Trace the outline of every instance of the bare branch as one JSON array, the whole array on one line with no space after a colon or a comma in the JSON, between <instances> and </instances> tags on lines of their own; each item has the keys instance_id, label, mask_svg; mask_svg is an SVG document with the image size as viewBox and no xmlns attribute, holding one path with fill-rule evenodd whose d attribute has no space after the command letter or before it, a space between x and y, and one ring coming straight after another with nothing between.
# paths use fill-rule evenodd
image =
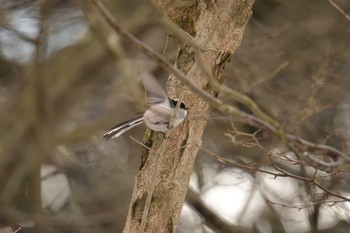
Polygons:
<instances>
[{"instance_id":1,"label":"bare branch","mask_svg":"<svg viewBox=\"0 0 350 233\"><path fill-rule=\"evenodd\" d=\"M199 194L190 187L189 188L187 192L186 199L186 200L189 205L201 215L204 219L204 224L205 224L217 232L228 233L245 233L252 232L248 229L240 226L236 226L226 222L226 221L222 220L219 216L207 207L202 201Z\"/></svg>"},{"instance_id":2,"label":"bare branch","mask_svg":"<svg viewBox=\"0 0 350 233\"><path fill-rule=\"evenodd\" d=\"M343 11L333 0L329 0L330 4L332 4L344 17L348 20L350 20L350 16Z\"/></svg>"}]
</instances>

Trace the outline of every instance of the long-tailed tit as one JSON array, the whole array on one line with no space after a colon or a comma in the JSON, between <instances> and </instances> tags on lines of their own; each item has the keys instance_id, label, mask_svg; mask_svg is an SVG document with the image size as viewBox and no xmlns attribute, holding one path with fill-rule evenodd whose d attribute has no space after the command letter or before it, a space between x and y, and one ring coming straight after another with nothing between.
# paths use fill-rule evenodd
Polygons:
<instances>
[{"instance_id":1,"label":"long-tailed tit","mask_svg":"<svg viewBox=\"0 0 350 233\"><path fill-rule=\"evenodd\" d=\"M103 137L107 140L118 137L125 132L134 127L142 123L144 123L149 128L154 131L159 131L164 132L168 130L169 125L172 118L174 118L173 123L173 127L177 126L186 118L187 114L187 108L185 104L181 101L178 111L174 117L176 107L179 100L177 99L172 99L167 97L163 89L151 75L146 72L141 79L146 90L146 98L149 108L145 111L143 115L130 120L126 121L115 126L106 132Z\"/></svg>"}]
</instances>

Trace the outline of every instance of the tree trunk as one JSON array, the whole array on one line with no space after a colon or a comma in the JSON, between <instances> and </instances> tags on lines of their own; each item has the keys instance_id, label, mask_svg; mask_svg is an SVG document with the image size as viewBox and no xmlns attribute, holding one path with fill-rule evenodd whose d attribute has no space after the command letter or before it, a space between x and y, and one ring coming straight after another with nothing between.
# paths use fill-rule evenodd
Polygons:
<instances>
[{"instance_id":1,"label":"tree trunk","mask_svg":"<svg viewBox=\"0 0 350 233\"><path fill-rule=\"evenodd\" d=\"M169 97L180 97L183 93L183 100L189 108L188 120L170 131L168 139L159 133L151 133L145 142L152 150L144 150L140 172L137 176L131 201L124 233L140 232L142 218L148 193L150 193L152 197L144 231L149 233L176 232L176 227L178 223L194 162L200 145L203 131L212 108L209 104L183 87L174 77L170 76L167 89ZM209 88L207 78L201 67L206 67L215 79L223 82L223 70L225 64L241 42L243 35L244 29L251 15L253 0L247 0L197 1L153 0L154 4L163 11L183 30L190 34L201 49L200 54L196 53L185 43L180 44L176 61L177 68L181 69L195 84L214 95L216 94ZM202 62L197 61L199 55ZM154 192L150 191L154 185Z\"/></svg>"}]
</instances>

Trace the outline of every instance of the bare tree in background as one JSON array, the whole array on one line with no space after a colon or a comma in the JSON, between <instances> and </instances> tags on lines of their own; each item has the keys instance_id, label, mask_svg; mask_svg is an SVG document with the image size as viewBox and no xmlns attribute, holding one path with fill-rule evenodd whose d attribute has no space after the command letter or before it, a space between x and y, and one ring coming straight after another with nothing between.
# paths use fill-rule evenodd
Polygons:
<instances>
[{"instance_id":1,"label":"bare tree in background","mask_svg":"<svg viewBox=\"0 0 350 233\"><path fill-rule=\"evenodd\" d=\"M0 8L0 232L123 232L223 232L348 232L350 215L349 166L349 55L349 4L341 0L318 1L302 1L256 0L253 6L253 0L197 1L154 1L150 2L128 1L62 1L2 0ZM189 107L189 116L184 123L164 135L147 130L143 140L144 128L136 129L115 140L104 142L102 136L104 130L144 109L143 91L138 81L143 72L148 72L158 78L169 76L166 89L169 96L182 99Z\"/></svg>"}]
</instances>

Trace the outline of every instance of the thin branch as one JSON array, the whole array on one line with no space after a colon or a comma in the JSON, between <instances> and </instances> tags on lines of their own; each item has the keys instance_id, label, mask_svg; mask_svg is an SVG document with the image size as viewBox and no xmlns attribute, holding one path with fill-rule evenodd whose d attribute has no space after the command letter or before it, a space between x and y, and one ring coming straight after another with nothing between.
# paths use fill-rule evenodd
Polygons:
<instances>
[{"instance_id":1,"label":"thin branch","mask_svg":"<svg viewBox=\"0 0 350 233\"><path fill-rule=\"evenodd\" d=\"M342 200L337 200L339 201L334 200L330 200L316 201L310 203L297 205L281 203L274 202L268 199L266 199L267 202L271 204L281 206L287 208L294 208L300 210L312 207L315 205L324 204L329 204L327 205L332 206L338 203L343 203L346 201Z\"/></svg>"},{"instance_id":2,"label":"thin branch","mask_svg":"<svg viewBox=\"0 0 350 233\"><path fill-rule=\"evenodd\" d=\"M249 229L240 226L236 226L229 223L220 218L220 217L204 204L200 197L200 195L190 187L189 186L186 198L187 203L201 215L205 220L205 224L211 228L215 230L215 232L230 233L245 233L250 232Z\"/></svg>"},{"instance_id":3,"label":"thin branch","mask_svg":"<svg viewBox=\"0 0 350 233\"><path fill-rule=\"evenodd\" d=\"M344 12L345 11L341 9L333 0L329 0L329 3L335 7L347 20L350 20L350 16Z\"/></svg>"},{"instance_id":4,"label":"thin branch","mask_svg":"<svg viewBox=\"0 0 350 233\"><path fill-rule=\"evenodd\" d=\"M274 172L262 169L254 165L247 164L242 161L241 163L227 159L224 158L200 146L200 149L204 150L207 154L211 156L220 162L238 167L243 169L247 169L272 175L275 177L288 177L293 178L297 180L304 181L308 182L318 187L324 191L328 194L343 200L346 201L350 201L350 198L348 198L332 191L322 185L314 180L313 178L310 178L303 176L293 174L279 167L275 166L272 167L278 172Z\"/></svg>"}]
</instances>

